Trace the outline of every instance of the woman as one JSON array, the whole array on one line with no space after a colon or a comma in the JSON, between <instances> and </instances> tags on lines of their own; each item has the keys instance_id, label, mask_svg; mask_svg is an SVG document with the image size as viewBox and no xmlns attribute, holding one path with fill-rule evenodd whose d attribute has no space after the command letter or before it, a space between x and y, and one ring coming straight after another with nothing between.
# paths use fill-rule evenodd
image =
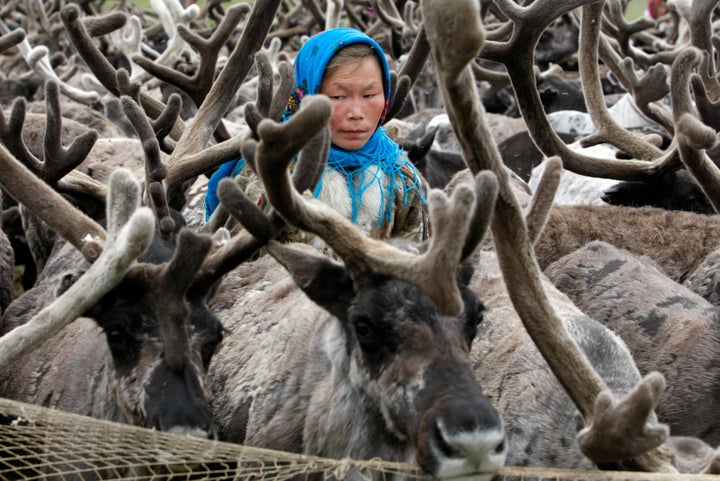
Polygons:
<instances>
[{"instance_id":1,"label":"woman","mask_svg":"<svg viewBox=\"0 0 720 481\"><path fill-rule=\"evenodd\" d=\"M295 89L283 116L283 122L293 115L305 95L324 94L330 98L333 108L330 126L332 144L328 158L328 166L314 193L315 197L327 203L357 224L361 230L376 238L404 237L423 241L428 235L424 193L425 183L399 146L389 138L381 126L387 112L390 93L390 72L385 56L379 44L359 30L348 28L337 28L324 31L310 38L299 51L294 63ZM245 175L244 160L240 159L222 165L209 181L205 205L208 219L219 203L215 190L220 179L227 176Z\"/></svg>"}]
</instances>

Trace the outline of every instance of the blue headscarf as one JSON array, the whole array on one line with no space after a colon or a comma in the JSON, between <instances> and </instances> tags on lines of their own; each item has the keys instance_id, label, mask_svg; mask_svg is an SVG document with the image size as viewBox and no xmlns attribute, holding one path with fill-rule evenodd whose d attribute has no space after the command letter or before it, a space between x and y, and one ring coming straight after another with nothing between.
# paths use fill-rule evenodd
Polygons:
<instances>
[{"instance_id":1,"label":"blue headscarf","mask_svg":"<svg viewBox=\"0 0 720 481\"><path fill-rule=\"evenodd\" d=\"M384 129L380 127L386 117L389 101L391 84L389 67L382 49L377 42L359 30L344 27L327 30L313 36L300 48L294 63L295 87L281 121L286 121L298 110L300 102L305 95L319 94L326 67L334 55L341 49L351 44L362 43L371 46L376 53L382 69L385 100L385 105L381 114L377 129L364 146L356 150L348 150L332 145L328 157L327 170L337 170L345 175L352 200L352 220L357 223L357 213L364 191L376 182L382 185L382 174L387 175L388 183L384 190L380 189L382 199L377 226L392 219L393 199L398 175L400 175L404 189L404 201L407 206L410 191L416 189L423 197L419 175L398 144L388 137ZM216 191L217 185L222 178L237 175L245 165L245 160L241 158L222 165L210 179L205 201L206 219L208 219L219 203ZM322 185L322 178L314 191L314 196L318 198ZM368 173L367 168L374 165L379 166L379 172Z\"/></svg>"}]
</instances>

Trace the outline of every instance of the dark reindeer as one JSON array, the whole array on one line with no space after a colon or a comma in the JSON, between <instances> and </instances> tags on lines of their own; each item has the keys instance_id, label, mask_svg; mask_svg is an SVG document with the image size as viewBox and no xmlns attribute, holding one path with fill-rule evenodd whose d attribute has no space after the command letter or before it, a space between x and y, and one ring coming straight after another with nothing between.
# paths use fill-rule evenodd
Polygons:
<instances>
[{"instance_id":1,"label":"dark reindeer","mask_svg":"<svg viewBox=\"0 0 720 481\"><path fill-rule=\"evenodd\" d=\"M374 457L398 461L415 461L428 473L441 478L473 474L487 480L504 464L506 446L501 418L483 396L470 366L468 353L483 312L482 301L465 287L472 270L461 262L481 239L494 194L492 178L480 176L474 189L463 185L450 200L437 190L430 195L431 217L443 220L429 245L408 251L365 236L351 222L321 202L305 200L288 182L287 167L304 138L320 133L328 143L326 128L331 109L327 97L305 97L298 113L284 125L265 120L258 125L259 143L244 148L245 159L253 159L273 207L290 224L320 236L344 262L340 263L305 245L269 243L270 255L240 266L224 280L211 303L229 331L213 360L207 380L220 438L251 445L338 458L368 459ZM225 188L235 185L226 179Z\"/></svg>"},{"instance_id":2,"label":"dark reindeer","mask_svg":"<svg viewBox=\"0 0 720 481\"><path fill-rule=\"evenodd\" d=\"M166 106L147 100L156 117L151 121L140 106L146 97L127 75L109 68L102 78L118 96L124 110L142 142L146 159L145 198L154 213L155 236L149 250L134 253L140 260L115 273L90 300L60 314L52 306L63 305L62 294L54 304L57 289L71 291L73 281L82 282L84 270L92 271L99 253L115 240L102 225L114 232L116 219L90 219L48 186L62 191L64 196L90 198L103 204L107 187L82 176L74 170L91 149L95 138L90 132L65 149L60 143L60 117L56 86L49 82L45 157L44 161L29 153L19 134L22 128L22 102L18 103L8 124L3 116L3 172L2 187L66 242L57 241L36 285L13 302L3 317L3 340L24 338L23 347L2 360L2 396L79 413L174 432L214 437L213 417L207 403L204 376L212 356L223 335L221 322L206 306L218 279L255 252L259 244L252 238L216 246L208 234L198 234L183 228L183 220L168 204L165 175L179 175L177 168L168 170L160 161L160 147L167 147L165 135L196 135L203 125L185 131L177 119L180 104L172 97ZM95 54L89 32L107 32L118 25L118 16L111 13L101 21L95 18L81 19L76 5L66 5L61 12L68 31L87 43L84 53ZM209 149L203 165L229 160ZM39 330L49 315L59 318L52 329ZM219 122L222 112L211 114L210 123ZM204 116L216 104L208 101L209 106L197 113ZM192 172L177 181L181 183L197 174ZM43 347L27 354L27 351L45 341ZM247 51L242 44L238 55L244 58ZM29 168L17 167L20 158ZM85 316L59 330L78 316Z\"/></svg>"}]
</instances>

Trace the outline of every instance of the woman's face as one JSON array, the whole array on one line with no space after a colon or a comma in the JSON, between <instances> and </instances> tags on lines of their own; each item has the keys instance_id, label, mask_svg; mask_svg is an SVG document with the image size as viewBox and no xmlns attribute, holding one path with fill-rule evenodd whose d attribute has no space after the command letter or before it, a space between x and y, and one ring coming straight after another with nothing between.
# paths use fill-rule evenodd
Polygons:
<instances>
[{"instance_id":1,"label":"woman's face","mask_svg":"<svg viewBox=\"0 0 720 481\"><path fill-rule=\"evenodd\" d=\"M351 60L340 65L326 74L321 86L321 93L329 97L333 106L333 112L330 122L332 141L336 146L350 150L355 150L364 146L376 129L385 104L381 69L378 60L372 57L366 57L362 59Z\"/></svg>"}]
</instances>

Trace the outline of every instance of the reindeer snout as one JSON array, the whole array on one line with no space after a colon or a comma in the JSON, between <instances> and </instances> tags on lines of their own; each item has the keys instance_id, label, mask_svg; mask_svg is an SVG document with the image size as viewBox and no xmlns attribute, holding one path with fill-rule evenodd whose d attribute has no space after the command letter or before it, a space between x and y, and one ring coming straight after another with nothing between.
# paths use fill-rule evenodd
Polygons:
<instances>
[{"instance_id":1,"label":"reindeer snout","mask_svg":"<svg viewBox=\"0 0 720 481\"><path fill-rule=\"evenodd\" d=\"M163 431L208 438L214 437L214 425L213 416L206 399L200 382L196 375L194 370L189 368L178 371L170 369L163 365L159 365L146 385L147 398L155 400L151 405L145 405L149 426Z\"/></svg>"},{"instance_id":2,"label":"reindeer snout","mask_svg":"<svg viewBox=\"0 0 720 481\"><path fill-rule=\"evenodd\" d=\"M490 479L496 471L504 465L507 452L507 447L502 420L498 414L483 396L469 399L458 398L453 396L437 402L425 415L421 423L421 434L418 440L416 456L421 467L438 478L446 478L472 475L477 479Z\"/></svg>"}]
</instances>

